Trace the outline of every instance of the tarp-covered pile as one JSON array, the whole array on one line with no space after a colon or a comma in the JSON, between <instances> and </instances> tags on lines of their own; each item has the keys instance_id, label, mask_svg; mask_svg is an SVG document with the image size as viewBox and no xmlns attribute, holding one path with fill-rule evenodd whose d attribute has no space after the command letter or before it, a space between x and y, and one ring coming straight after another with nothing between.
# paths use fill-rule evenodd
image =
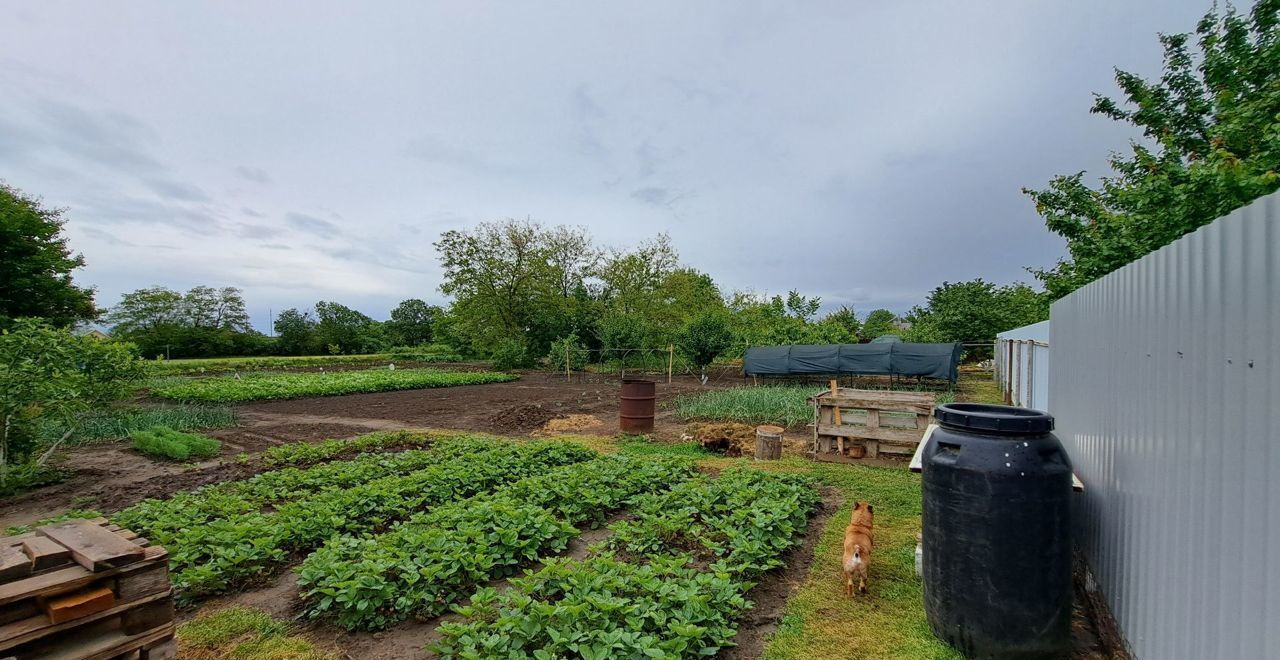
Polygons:
<instances>
[{"instance_id":1,"label":"tarp-covered pile","mask_svg":"<svg viewBox=\"0 0 1280 660\"><path fill-rule=\"evenodd\" d=\"M870 344L802 345L748 348L744 358L744 371L746 375L769 376L813 375L896 375L929 377L956 381L962 349L961 343L874 343Z\"/></svg>"}]
</instances>

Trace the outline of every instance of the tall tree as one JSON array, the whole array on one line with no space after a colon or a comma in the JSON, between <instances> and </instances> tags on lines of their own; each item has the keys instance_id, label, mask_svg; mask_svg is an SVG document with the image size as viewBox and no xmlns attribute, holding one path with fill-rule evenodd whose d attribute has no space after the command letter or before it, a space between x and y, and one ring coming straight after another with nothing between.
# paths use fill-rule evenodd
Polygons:
<instances>
[{"instance_id":1,"label":"tall tree","mask_svg":"<svg viewBox=\"0 0 1280 660\"><path fill-rule=\"evenodd\" d=\"M205 286L196 286L183 296L183 309L189 324L194 327L224 329L246 332L250 329L250 321L245 302L239 289L235 287L227 287L217 288Z\"/></svg>"},{"instance_id":2,"label":"tall tree","mask_svg":"<svg viewBox=\"0 0 1280 660\"><path fill-rule=\"evenodd\" d=\"M1223 15L1211 10L1199 23L1194 34L1160 35L1165 57L1161 78L1150 81L1118 69L1115 79L1124 95L1123 104L1105 96L1097 96L1092 112L1139 128L1144 139L1132 141L1130 155L1114 154L1110 161L1111 173L1096 187L1087 184L1084 172L1058 176L1043 190L1026 190L1050 230L1066 238L1070 257L1051 268L1032 271L1055 299L1154 250L1280 186L1280 34L1280 0L1259 0L1246 16L1229 5Z\"/></svg>"},{"instance_id":3,"label":"tall tree","mask_svg":"<svg viewBox=\"0 0 1280 660\"><path fill-rule=\"evenodd\" d=\"M1048 319L1049 301L1047 296L1022 283L1000 286L980 279L955 283L945 282L930 293L924 306L913 309L908 317L913 323L913 336L929 336L938 341L992 341L999 332Z\"/></svg>"},{"instance_id":4,"label":"tall tree","mask_svg":"<svg viewBox=\"0 0 1280 660\"><path fill-rule=\"evenodd\" d=\"M317 320L316 335L321 345L331 352L335 349L343 353L357 353L378 348L370 345L369 340L374 331L369 327L374 325L374 320L358 311L336 302L318 301L315 306Z\"/></svg>"},{"instance_id":5,"label":"tall tree","mask_svg":"<svg viewBox=\"0 0 1280 660\"><path fill-rule=\"evenodd\" d=\"M69 326L78 321L95 319L98 314L94 304L93 289L75 286L71 273L84 265L83 256L71 252L62 233L64 222L61 209L46 208L39 201L0 181L0 328L7 327L18 317L40 317L60 326Z\"/></svg>"},{"instance_id":6,"label":"tall tree","mask_svg":"<svg viewBox=\"0 0 1280 660\"><path fill-rule=\"evenodd\" d=\"M182 325L185 319L184 298L182 294L165 287L155 286L147 288L139 289L123 295L121 301L106 313L104 320L113 325L113 333L126 334L155 330L164 326L173 326Z\"/></svg>"},{"instance_id":7,"label":"tall tree","mask_svg":"<svg viewBox=\"0 0 1280 660\"><path fill-rule=\"evenodd\" d=\"M892 334L898 331L893 321L896 321L896 316L890 311L886 309L877 309L870 312L862 325L861 331L861 335L864 339L869 340L888 334Z\"/></svg>"},{"instance_id":8,"label":"tall tree","mask_svg":"<svg viewBox=\"0 0 1280 660\"><path fill-rule=\"evenodd\" d=\"M318 350L318 341L316 335L316 322L308 311L302 311L295 308L290 308L279 313L274 320L274 331L278 337L279 347L283 353L291 355L301 355L312 354Z\"/></svg>"},{"instance_id":9,"label":"tall tree","mask_svg":"<svg viewBox=\"0 0 1280 660\"><path fill-rule=\"evenodd\" d=\"M408 299L400 303L390 314L391 318L386 324L393 341L400 345L415 346L428 343L432 340L432 328L434 318L438 310L421 299Z\"/></svg>"}]
</instances>

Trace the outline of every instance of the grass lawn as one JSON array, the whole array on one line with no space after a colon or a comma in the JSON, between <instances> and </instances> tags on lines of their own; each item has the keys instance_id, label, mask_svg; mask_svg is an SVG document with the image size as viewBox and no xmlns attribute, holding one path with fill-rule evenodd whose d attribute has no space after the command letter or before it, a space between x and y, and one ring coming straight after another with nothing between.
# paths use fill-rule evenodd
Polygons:
<instances>
[{"instance_id":1,"label":"grass lawn","mask_svg":"<svg viewBox=\"0 0 1280 660\"><path fill-rule=\"evenodd\" d=\"M312 643L301 637L291 634L290 625L259 610L243 607L230 607L202 614L178 626L179 657L191 660L253 659L264 660L328 660L336 656L318 650Z\"/></svg>"}]
</instances>

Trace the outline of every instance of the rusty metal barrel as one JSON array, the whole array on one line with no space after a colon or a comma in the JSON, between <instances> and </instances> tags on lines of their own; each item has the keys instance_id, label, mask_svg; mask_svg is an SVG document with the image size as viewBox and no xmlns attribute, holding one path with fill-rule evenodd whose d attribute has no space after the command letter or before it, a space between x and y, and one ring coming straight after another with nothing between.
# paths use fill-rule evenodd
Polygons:
<instances>
[{"instance_id":1,"label":"rusty metal barrel","mask_svg":"<svg viewBox=\"0 0 1280 660\"><path fill-rule=\"evenodd\" d=\"M623 379L621 386L619 419L620 431L628 433L645 433L652 432L654 425L656 394L656 383L650 380L638 379Z\"/></svg>"}]
</instances>

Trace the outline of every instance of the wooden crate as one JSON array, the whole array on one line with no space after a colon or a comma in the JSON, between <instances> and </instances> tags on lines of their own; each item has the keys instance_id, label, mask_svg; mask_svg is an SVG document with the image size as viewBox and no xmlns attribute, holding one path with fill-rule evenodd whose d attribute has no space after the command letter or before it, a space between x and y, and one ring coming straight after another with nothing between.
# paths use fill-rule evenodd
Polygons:
<instances>
[{"instance_id":1,"label":"wooden crate","mask_svg":"<svg viewBox=\"0 0 1280 660\"><path fill-rule=\"evenodd\" d=\"M809 454L815 460L842 462L857 462L850 456L852 447L862 447L867 458L877 458L882 453L909 457L914 453L933 417L936 398L933 393L839 388L833 380L832 387L807 399L814 408L813 438Z\"/></svg>"},{"instance_id":2,"label":"wooden crate","mask_svg":"<svg viewBox=\"0 0 1280 660\"><path fill-rule=\"evenodd\" d=\"M173 606L166 551L131 532L100 519L69 521L43 526L27 534L0 538L0 659L54 658L60 660L135 658L142 660L167 660L175 656Z\"/></svg>"}]
</instances>

